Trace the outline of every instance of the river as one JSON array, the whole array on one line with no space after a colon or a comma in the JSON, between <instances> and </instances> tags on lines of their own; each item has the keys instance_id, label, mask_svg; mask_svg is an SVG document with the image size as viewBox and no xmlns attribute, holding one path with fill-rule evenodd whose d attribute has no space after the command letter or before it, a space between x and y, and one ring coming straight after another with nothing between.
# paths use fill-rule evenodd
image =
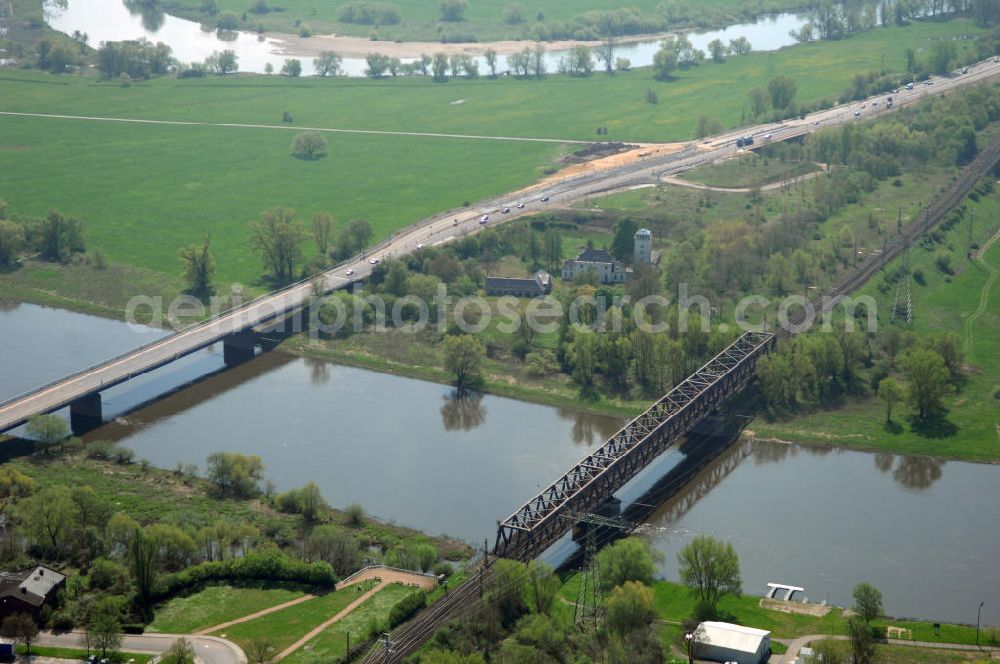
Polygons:
<instances>
[{"instance_id":1,"label":"river","mask_svg":"<svg viewBox=\"0 0 1000 664\"><path fill-rule=\"evenodd\" d=\"M171 469L177 462L202 464L209 453L222 450L259 454L278 491L316 480L331 505L360 502L371 514L434 533L445 533L477 544L494 535L494 525L617 429L618 420L491 396L456 402L449 387L270 352L225 372L218 349L210 348L107 392L102 398L110 422L85 438L118 440L158 466ZM648 518L655 547L664 553L663 577L677 580L676 552L698 532L731 540L740 555L745 592L762 595L768 580L806 587L808 599L846 606L854 583L868 580L882 590L890 614L973 623L979 602L984 600L983 624L1000 624L1000 531L994 527L996 505L1000 503L1000 467L746 441L731 446ZM134 332L123 323L26 304L0 306L0 400L149 340L160 331ZM619 494L627 503L685 459L679 450L671 450ZM169 395L138 407L165 392Z\"/></svg>"},{"instance_id":2,"label":"river","mask_svg":"<svg viewBox=\"0 0 1000 664\"><path fill-rule=\"evenodd\" d=\"M215 32L203 30L199 23L169 15L159 11L131 12L121 0L44 0L44 15L46 22L54 29L69 35L77 32L87 34L90 45L97 46L100 42L136 39L144 37L153 42L163 42L171 47L175 58L184 63L201 62L215 51L230 49L238 54L240 72L264 73L267 63L279 72L286 58L300 58L304 75L313 75L312 58L299 54L280 38L264 37L248 32L229 33L223 38ZM725 42L741 36L746 36L755 51L773 51L796 42L788 33L800 28L808 19L794 14L785 13L763 18L756 22L733 25L721 30L689 33L692 45L707 52L707 44L718 37ZM633 67L650 66L659 47L659 40L622 43L615 51L616 57L629 59ZM364 77L366 65L363 58L343 58L342 68L347 76ZM549 72L557 71L560 60L567 55L567 51L554 50L546 54L546 67ZM488 71L484 58L479 57L480 72ZM427 44L427 52L433 53L435 44Z\"/></svg>"}]
</instances>

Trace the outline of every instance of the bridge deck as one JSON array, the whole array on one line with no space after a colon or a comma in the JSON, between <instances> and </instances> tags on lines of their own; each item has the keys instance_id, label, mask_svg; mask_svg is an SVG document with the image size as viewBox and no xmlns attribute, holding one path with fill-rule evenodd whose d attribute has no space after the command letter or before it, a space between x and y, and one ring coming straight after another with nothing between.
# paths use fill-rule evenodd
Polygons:
<instances>
[{"instance_id":1,"label":"bridge deck","mask_svg":"<svg viewBox=\"0 0 1000 664\"><path fill-rule=\"evenodd\" d=\"M615 434L599 448L585 457L565 474L499 524L494 552L500 556L528 560L541 553L572 526L571 521L560 517L567 512L589 512L609 497L725 398L742 387L752 376L757 357L771 346L773 335L768 333L747 332Z\"/></svg>"}]
</instances>

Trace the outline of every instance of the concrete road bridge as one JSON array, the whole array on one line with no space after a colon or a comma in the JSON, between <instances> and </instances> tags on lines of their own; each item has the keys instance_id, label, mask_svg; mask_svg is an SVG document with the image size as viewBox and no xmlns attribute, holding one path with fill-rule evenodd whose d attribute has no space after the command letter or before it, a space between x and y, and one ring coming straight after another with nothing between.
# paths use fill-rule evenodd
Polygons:
<instances>
[{"instance_id":1,"label":"concrete road bridge","mask_svg":"<svg viewBox=\"0 0 1000 664\"><path fill-rule=\"evenodd\" d=\"M210 319L16 397L0 404L0 434L26 422L31 417L69 406L72 428L79 433L102 422L101 392L206 347L221 341L227 366L253 357L255 341L253 330L303 306L317 291L325 293L344 287L371 274L372 261L409 254L425 244L443 244L495 224L536 212L550 204L568 204L593 195L660 180L661 176L677 174L737 153L736 140L742 136L755 135L755 146L795 138L820 128L890 114L884 103L878 106L856 102L821 111L801 119L746 128L692 143L679 152L635 162L606 170L553 180L508 195L431 217L400 231L378 245L314 279L297 283L260 297ZM894 95L894 107L899 107L973 83L987 80L1000 74L1000 64L989 59L969 67L966 74L954 77L939 77ZM492 215L488 224L480 223L483 215ZM509 206L509 213L499 212Z\"/></svg>"}]
</instances>

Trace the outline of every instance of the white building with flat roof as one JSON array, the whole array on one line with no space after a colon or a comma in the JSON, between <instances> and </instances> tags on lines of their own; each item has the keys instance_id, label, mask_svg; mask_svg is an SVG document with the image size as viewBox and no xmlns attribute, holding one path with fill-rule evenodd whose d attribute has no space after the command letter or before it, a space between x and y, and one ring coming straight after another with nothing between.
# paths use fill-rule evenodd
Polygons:
<instances>
[{"instance_id":1,"label":"white building with flat roof","mask_svg":"<svg viewBox=\"0 0 1000 664\"><path fill-rule=\"evenodd\" d=\"M723 662L734 662L738 664L760 664L767 661L771 651L770 632L762 630L723 622L707 621L700 624L695 634L697 642L695 652L697 658Z\"/></svg>"}]
</instances>

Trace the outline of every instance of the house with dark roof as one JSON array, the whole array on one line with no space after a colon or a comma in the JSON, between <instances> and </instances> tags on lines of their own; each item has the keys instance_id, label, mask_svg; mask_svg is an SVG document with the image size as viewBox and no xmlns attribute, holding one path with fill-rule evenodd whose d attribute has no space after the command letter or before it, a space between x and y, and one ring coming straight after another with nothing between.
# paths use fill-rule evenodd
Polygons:
<instances>
[{"instance_id":1,"label":"house with dark roof","mask_svg":"<svg viewBox=\"0 0 1000 664\"><path fill-rule=\"evenodd\" d=\"M563 280L572 280L579 275L592 271L596 276L599 282L604 284L621 283L627 281L630 270L605 250L588 247L574 259L567 260L563 266L561 276Z\"/></svg>"},{"instance_id":2,"label":"house with dark roof","mask_svg":"<svg viewBox=\"0 0 1000 664\"><path fill-rule=\"evenodd\" d=\"M64 585L66 576L45 566L40 565L35 567L13 572L0 572L0 619L16 613L26 613L38 619L43 605L54 604L57 592Z\"/></svg>"},{"instance_id":3,"label":"house with dark roof","mask_svg":"<svg viewBox=\"0 0 1000 664\"><path fill-rule=\"evenodd\" d=\"M546 295L552 291L551 277L547 272L539 271L530 278L487 277L485 287L486 294L493 296L535 297Z\"/></svg>"}]
</instances>

